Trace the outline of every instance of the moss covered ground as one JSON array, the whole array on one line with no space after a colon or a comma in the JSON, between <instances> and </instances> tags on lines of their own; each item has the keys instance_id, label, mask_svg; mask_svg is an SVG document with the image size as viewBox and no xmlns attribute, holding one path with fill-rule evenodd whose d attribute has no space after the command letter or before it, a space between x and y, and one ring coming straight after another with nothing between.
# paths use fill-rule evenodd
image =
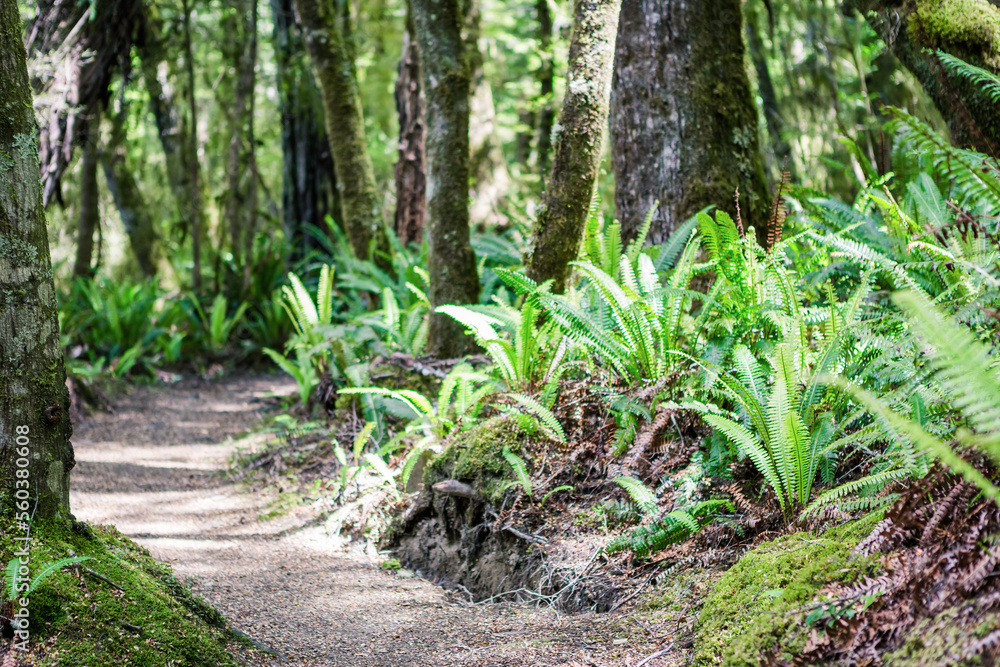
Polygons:
<instances>
[{"instance_id":1,"label":"moss covered ground","mask_svg":"<svg viewBox=\"0 0 1000 667\"><path fill-rule=\"evenodd\" d=\"M523 456L529 438L536 432L536 422L531 418L506 415L489 419L471 429L456 436L442 453L431 461L424 472L424 483L429 487L443 479L454 479L468 483L492 503L498 505L510 481L514 480L514 473L502 454L505 447L513 454Z\"/></svg>"},{"instance_id":2,"label":"moss covered ground","mask_svg":"<svg viewBox=\"0 0 1000 667\"><path fill-rule=\"evenodd\" d=\"M30 652L26 657L29 665L75 667L137 666L218 667L241 664L226 651L239 642L227 628L227 620L175 579L169 567L154 560L147 551L112 528L77 524L35 525L29 554L32 577L48 563L73 555L91 558L77 566L69 566L46 579L30 596ZM4 530L0 540L0 555L5 563L11 559L15 548L12 530Z\"/></svg>"},{"instance_id":3,"label":"moss covered ground","mask_svg":"<svg viewBox=\"0 0 1000 667\"><path fill-rule=\"evenodd\" d=\"M832 582L852 582L873 573L877 566L873 558L855 558L851 552L855 545L868 534L878 517L874 515L827 531L819 535L803 532L786 535L760 545L746 554L718 580L706 599L698 620L695 658L698 665L727 665L732 667L762 664L762 657L776 652L789 661L806 644L809 628L803 621L816 602L816 592Z\"/></svg>"}]
</instances>

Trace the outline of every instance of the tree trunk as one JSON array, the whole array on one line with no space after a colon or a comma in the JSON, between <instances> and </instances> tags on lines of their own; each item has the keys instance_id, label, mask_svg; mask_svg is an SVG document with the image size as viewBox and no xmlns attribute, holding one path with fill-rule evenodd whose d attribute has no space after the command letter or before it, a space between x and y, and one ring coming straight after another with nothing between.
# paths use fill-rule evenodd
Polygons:
<instances>
[{"instance_id":1,"label":"tree trunk","mask_svg":"<svg viewBox=\"0 0 1000 667\"><path fill-rule=\"evenodd\" d=\"M147 8L147 13L137 45L143 80L149 99L149 107L154 119L160 144L164 154L168 179L173 196L179 207L188 197L190 189L186 181L182 150L189 140L181 131L178 105L167 75L168 69L165 65L167 49L166 39L162 34L162 25L160 20L152 14L153 9Z\"/></svg>"},{"instance_id":2,"label":"tree trunk","mask_svg":"<svg viewBox=\"0 0 1000 667\"><path fill-rule=\"evenodd\" d=\"M500 212L501 201L511 191L511 181L497 131L497 114L491 87L484 70L482 53L488 45L481 38L481 17L480 0L465 0L465 52L470 66L471 92L469 107L469 128L471 192L470 223L477 226L494 226L504 222L505 218Z\"/></svg>"},{"instance_id":3,"label":"tree trunk","mask_svg":"<svg viewBox=\"0 0 1000 667\"><path fill-rule=\"evenodd\" d=\"M372 257L372 241L378 253L388 253L388 246L378 208L378 196L373 167L367 148L361 101L351 49L347 7L338 12L338 4L346 0L294 0L297 11L305 31L304 37L320 87L325 113L327 133L333 158L343 214L343 224L356 256L363 259Z\"/></svg>"},{"instance_id":4,"label":"tree trunk","mask_svg":"<svg viewBox=\"0 0 1000 667\"><path fill-rule=\"evenodd\" d=\"M69 473L75 462L70 437L69 401L59 333L57 308L42 199L36 131L18 5L14 0L0 0L0 104L6 109L0 116L0 313L0 465L0 509L6 516L27 519L34 511L36 520L69 519ZM19 476L19 470L26 470L27 477Z\"/></svg>"},{"instance_id":5,"label":"tree trunk","mask_svg":"<svg viewBox=\"0 0 1000 667\"><path fill-rule=\"evenodd\" d=\"M549 155L551 147L551 138L555 116L554 103L554 64L552 48L553 32L553 20L548 0L536 0L536 10L538 25L539 54L541 58L541 65L538 72L541 104L538 123L537 158L538 174L543 178L547 175L549 164Z\"/></svg>"},{"instance_id":6,"label":"tree trunk","mask_svg":"<svg viewBox=\"0 0 1000 667\"><path fill-rule=\"evenodd\" d=\"M986 0L917 0L910 2L895 0L848 0L848 6L853 6L866 15L868 21L894 54L918 79L946 120L954 142L960 146L971 147L994 156L1000 156L1000 113L985 87L948 74L935 56L925 53L923 49L939 49L1000 76L1000 8Z\"/></svg>"},{"instance_id":7,"label":"tree trunk","mask_svg":"<svg viewBox=\"0 0 1000 667\"><path fill-rule=\"evenodd\" d=\"M246 131L247 131L247 168L249 180L247 185L246 224L244 231L243 294L248 293L251 285L253 262L253 244L257 226L258 186L254 116L255 112L255 74L257 58L258 0L249 0L250 18L248 22L249 43L247 49L248 91Z\"/></svg>"},{"instance_id":8,"label":"tree trunk","mask_svg":"<svg viewBox=\"0 0 1000 667\"><path fill-rule=\"evenodd\" d=\"M741 0L624 0L618 36L611 108L612 149L616 188L615 203L624 238L634 238L643 219L658 199L660 203L648 239L652 243L663 243L680 223L704 207L714 205L735 214L734 195L738 186L743 225L758 225L758 236L762 238L769 208L759 146L757 115L744 65Z\"/></svg>"},{"instance_id":9,"label":"tree trunk","mask_svg":"<svg viewBox=\"0 0 1000 667\"><path fill-rule=\"evenodd\" d=\"M430 280L429 298L433 305L478 303L480 287L474 255L469 239L469 114L470 74L461 36L462 17L457 0L412 0L415 30L422 61L422 80L427 100L427 137L428 181L427 189L430 242L428 264ZM465 335L464 328L448 316L432 312L428 340L429 350L438 357L449 358L472 351L472 339Z\"/></svg>"},{"instance_id":10,"label":"tree trunk","mask_svg":"<svg viewBox=\"0 0 1000 667\"><path fill-rule=\"evenodd\" d=\"M112 117L112 130L111 135L100 157L107 184L128 236L133 253L143 274L148 277L156 276L156 265L153 256L155 237L154 225L134 175L129 168L127 156L126 110L123 109Z\"/></svg>"},{"instance_id":11,"label":"tree trunk","mask_svg":"<svg viewBox=\"0 0 1000 667\"><path fill-rule=\"evenodd\" d=\"M93 273L92 260L94 245L94 234L100 223L97 171L99 159L99 151L100 113L99 108L93 108L83 121L86 125L81 134L82 145L80 187L80 208L78 222L77 246L74 267L74 277L91 277Z\"/></svg>"},{"instance_id":12,"label":"tree trunk","mask_svg":"<svg viewBox=\"0 0 1000 667\"><path fill-rule=\"evenodd\" d=\"M791 148L784 135L784 122L768 66L766 50L759 31L759 24L757 19L756 4L751 2L746 4L746 31L748 50L757 76L758 90L761 100L770 142L771 163L773 167L772 172L779 179L782 166L791 155ZM790 166L788 171L793 171Z\"/></svg>"},{"instance_id":13,"label":"tree trunk","mask_svg":"<svg viewBox=\"0 0 1000 667\"><path fill-rule=\"evenodd\" d=\"M538 282L554 279L553 289L559 293L564 290L569 272L568 264L577 257L598 171L603 144L604 130L607 123L615 39L622 0L575 0L574 21L568 61L567 84L560 120L561 129L556 141L554 162L536 223L536 236L527 274Z\"/></svg>"},{"instance_id":14,"label":"tree trunk","mask_svg":"<svg viewBox=\"0 0 1000 667\"><path fill-rule=\"evenodd\" d=\"M420 82L420 64L419 51L412 37L413 31L412 16L408 16L408 27L403 36L403 45L398 77L395 87L395 98L400 130L397 162L395 166L396 203L395 218L395 234L404 245L422 242L426 213L425 121Z\"/></svg>"},{"instance_id":15,"label":"tree trunk","mask_svg":"<svg viewBox=\"0 0 1000 667\"><path fill-rule=\"evenodd\" d=\"M226 205L226 217L229 229L230 245L236 270L242 274L244 266L250 259L244 252L248 232L244 216L247 197L243 190L242 184L252 187L255 182L251 171L248 179L241 178L249 172L248 155L252 147L247 148L248 126L252 112L248 114L248 108L252 108L255 78L256 42L256 0L235 0L233 6L236 19L234 46L232 56L235 60L235 78L227 171L228 191Z\"/></svg>"},{"instance_id":16,"label":"tree trunk","mask_svg":"<svg viewBox=\"0 0 1000 667\"><path fill-rule=\"evenodd\" d=\"M186 79L186 93L190 123L187 134L188 144L184 161L184 167L187 177L189 192L187 204L192 245L193 266L192 271L192 284L195 289L200 289L202 280L201 271L201 236L202 238L200 167L198 152L198 133L197 106L195 98L195 81L191 32L192 8L191 4L194 0L183 0L185 61Z\"/></svg>"},{"instance_id":17,"label":"tree trunk","mask_svg":"<svg viewBox=\"0 0 1000 667\"><path fill-rule=\"evenodd\" d=\"M323 113L321 96L307 62L301 27L295 19L293 0L270 0L274 26L273 36L277 73L279 107L281 115L282 177L282 216L285 242L289 250L289 262L294 265L318 245L306 231L309 225L322 229L325 216L330 214L338 223L342 223L341 210L336 195L336 181L329 143L323 128Z\"/></svg>"}]
</instances>

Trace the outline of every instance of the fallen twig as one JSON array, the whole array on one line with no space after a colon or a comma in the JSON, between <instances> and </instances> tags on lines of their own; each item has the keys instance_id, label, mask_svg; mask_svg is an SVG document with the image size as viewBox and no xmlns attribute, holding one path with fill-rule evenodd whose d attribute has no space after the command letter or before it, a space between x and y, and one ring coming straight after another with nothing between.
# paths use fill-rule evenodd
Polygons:
<instances>
[{"instance_id":1,"label":"fallen twig","mask_svg":"<svg viewBox=\"0 0 1000 667\"><path fill-rule=\"evenodd\" d=\"M81 567L82 570L88 574L98 579L103 581L114 588L122 592L126 592L126 589L111 580L105 576L87 567Z\"/></svg>"},{"instance_id":2,"label":"fallen twig","mask_svg":"<svg viewBox=\"0 0 1000 667\"><path fill-rule=\"evenodd\" d=\"M644 659L635 665L635 667L641 667L652 660L656 658L666 654L673 650L674 644L677 642L672 642L669 646L648 656Z\"/></svg>"}]
</instances>

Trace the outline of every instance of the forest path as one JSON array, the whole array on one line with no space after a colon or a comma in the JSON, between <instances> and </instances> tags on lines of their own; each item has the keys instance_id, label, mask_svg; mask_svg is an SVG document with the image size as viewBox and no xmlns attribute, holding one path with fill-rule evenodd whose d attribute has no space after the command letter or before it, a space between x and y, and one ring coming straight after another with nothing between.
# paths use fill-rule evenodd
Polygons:
<instances>
[{"instance_id":1,"label":"forest path","mask_svg":"<svg viewBox=\"0 0 1000 667\"><path fill-rule=\"evenodd\" d=\"M76 516L91 523L112 524L150 550L155 558L171 564L177 576L231 619L233 626L282 655L271 664L312 667L564 665L568 667L632 665L651 648L622 640L615 620L607 615L560 616L551 611L511 605L461 606L450 602L442 588L410 575L383 571L355 545L329 535L303 511L261 521L273 499L221 476L237 446L233 438L252 429L261 420L269 396L294 393L294 385L276 376L234 376L217 382L187 381L167 387L135 387L115 400L115 412L94 414L75 427L74 442L78 464L73 472L71 505ZM647 667L669 664L655 659Z\"/></svg>"}]
</instances>

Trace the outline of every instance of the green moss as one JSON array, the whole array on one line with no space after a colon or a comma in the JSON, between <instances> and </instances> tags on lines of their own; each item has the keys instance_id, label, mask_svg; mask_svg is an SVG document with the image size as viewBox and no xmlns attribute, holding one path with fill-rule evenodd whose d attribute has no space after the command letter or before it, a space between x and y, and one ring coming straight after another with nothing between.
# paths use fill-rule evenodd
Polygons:
<instances>
[{"instance_id":1,"label":"green moss","mask_svg":"<svg viewBox=\"0 0 1000 667\"><path fill-rule=\"evenodd\" d=\"M1000 65L1000 15L987 0L926 0L919 3L916 12L919 20L911 21L909 29L925 35L929 42L928 46L936 48L944 47L953 52L957 47L961 52L977 54L993 66Z\"/></svg>"},{"instance_id":2,"label":"green moss","mask_svg":"<svg viewBox=\"0 0 1000 667\"><path fill-rule=\"evenodd\" d=\"M880 515L874 515L817 536L807 533L797 533L763 544L746 554L720 579L707 597L698 621L696 644L696 662L701 665L720 664L733 666L759 665L763 654L780 648L783 657L792 656L805 645L807 630L801 622L805 613L790 613L812 602L817 591L828 583L854 581L874 571L874 558L852 558L851 550L871 529Z\"/></svg>"},{"instance_id":3,"label":"green moss","mask_svg":"<svg viewBox=\"0 0 1000 667\"><path fill-rule=\"evenodd\" d=\"M502 453L505 446L516 454L521 454L525 443L534 433L529 420L517 419L511 415L492 418L455 437L445 451L431 461L425 470L423 481L428 487L439 481L453 479L469 483L490 502L495 504L502 499L505 483L514 477Z\"/></svg>"},{"instance_id":4,"label":"green moss","mask_svg":"<svg viewBox=\"0 0 1000 667\"><path fill-rule=\"evenodd\" d=\"M90 527L75 523L75 529L60 523L36 525L30 553L32 573L37 573L43 565L73 553L92 558L83 564L125 589L121 592L100 579L70 567L48 578L32 595L29 603L31 643L39 655L38 665L106 666L157 665L226 666L239 664L225 649L235 638L228 630L224 617L178 582L168 567L152 559L149 553L110 527ZM0 539L0 555L6 563L15 549L11 536L19 531L5 530ZM136 626L142 628L141 634L133 630Z\"/></svg>"}]
</instances>

